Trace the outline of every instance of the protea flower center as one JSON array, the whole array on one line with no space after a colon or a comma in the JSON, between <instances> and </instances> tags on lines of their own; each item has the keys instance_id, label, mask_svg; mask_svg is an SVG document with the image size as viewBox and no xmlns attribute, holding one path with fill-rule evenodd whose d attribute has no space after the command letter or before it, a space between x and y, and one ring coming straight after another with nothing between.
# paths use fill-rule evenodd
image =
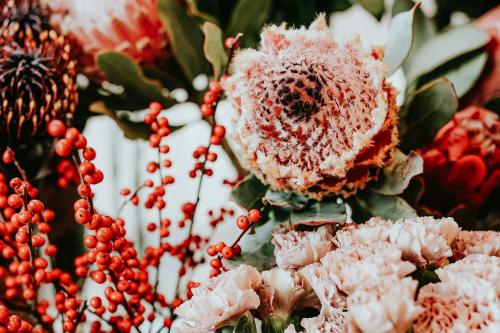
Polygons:
<instances>
[{"instance_id":1,"label":"protea flower center","mask_svg":"<svg viewBox=\"0 0 500 333\"><path fill-rule=\"evenodd\" d=\"M241 145L242 159L257 176L277 190L291 190L319 198L325 195L350 195L377 176L379 169L391 159L394 146L397 142L395 91L385 80L386 67L380 59L380 52L363 49L359 40L355 39L342 46L334 42L324 17L320 16L308 29L288 30L282 27L272 26L263 30L260 50L244 50L237 55L233 64L234 74L223 83L228 96L240 113L235 125L236 141Z\"/></svg>"},{"instance_id":2,"label":"protea flower center","mask_svg":"<svg viewBox=\"0 0 500 333\"><path fill-rule=\"evenodd\" d=\"M3 38L14 38L15 40L22 41L27 36L38 40L39 34L44 31L50 30L49 18L38 1L26 0L10 0L6 1L0 1L3 3L3 7L1 15L1 29Z\"/></svg>"},{"instance_id":3,"label":"protea flower center","mask_svg":"<svg viewBox=\"0 0 500 333\"><path fill-rule=\"evenodd\" d=\"M75 110L77 101L77 92L75 62L70 55L70 45L64 37L57 35L54 31L48 32L46 31L40 34L38 43L31 39L26 39L24 45L13 42L2 45L0 49L0 80L2 84L0 91L1 104L0 109L0 133L9 140L16 141L27 136L37 134L45 129L45 124L55 118L63 118L66 114Z\"/></svg>"}]
</instances>

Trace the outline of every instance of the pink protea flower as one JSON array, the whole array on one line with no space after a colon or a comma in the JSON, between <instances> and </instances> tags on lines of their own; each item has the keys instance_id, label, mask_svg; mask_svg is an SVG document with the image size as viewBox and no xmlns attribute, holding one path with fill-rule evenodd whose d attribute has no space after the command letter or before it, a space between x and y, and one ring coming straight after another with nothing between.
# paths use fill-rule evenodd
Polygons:
<instances>
[{"instance_id":1,"label":"pink protea flower","mask_svg":"<svg viewBox=\"0 0 500 333\"><path fill-rule=\"evenodd\" d=\"M454 242L459 232L458 224L451 218L436 219L432 217L423 217L401 220L395 222L387 221L376 217L371 219L364 224L344 229L337 232L334 242L337 246L346 248L358 244L378 242L389 242L394 244L401 249L405 260L409 260L418 266L427 266L433 264L439 264L447 258L452 256L451 244Z\"/></svg>"},{"instance_id":2,"label":"pink protea flower","mask_svg":"<svg viewBox=\"0 0 500 333\"><path fill-rule=\"evenodd\" d=\"M329 252L334 249L334 245L332 241L332 236L324 226L315 231L274 230L272 242L275 247L274 253L276 258L276 262L279 268L284 269L297 269L318 261Z\"/></svg>"},{"instance_id":3,"label":"pink protea flower","mask_svg":"<svg viewBox=\"0 0 500 333\"><path fill-rule=\"evenodd\" d=\"M239 112L235 125L235 137L241 148L241 159L259 178L276 190L293 190L319 199L325 195L349 195L364 187L369 180L376 178L380 167L389 162L397 140L395 91L386 81L387 68L381 60L382 53L374 50L364 50L358 38L342 46L334 42L322 14L308 28L290 29L274 26L265 27L261 35L261 46L259 50L244 50L236 55L233 65L234 74L223 82L227 95Z\"/></svg>"},{"instance_id":4,"label":"pink protea flower","mask_svg":"<svg viewBox=\"0 0 500 333\"><path fill-rule=\"evenodd\" d=\"M122 52L140 63L151 63L165 55L165 48L167 40L156 6L158 0L117 0L111 1L89 0L59 0L57 1L47 1L47 5L54 11L53 19L54 24L59 26L64 33L74 35L79 41L83 47L85 52L93 56L102 51L113 51Z\"/></svg>"},{"instance_id":5,"label":"pink protea flower","mask_svg":"<svg viewBox=\"0 0 500 333\"><path fill-rule=\"evenodd\" d=\"M418 333L473 332L497 332L500 327L500 303L499 298L494 291L493 285L485 280L475 277L469 277L465 278L458 276L452 281L442 282L433 284L429 284L420 289L417 302L423 309L422 313L418 316L413 326L413 332Z\"/></svg>"},{"instance_id":6,"label":"pink protea flower","mask_svg":"<svg viewBox=\"0 0 500 333\"><path fill-rule=\"evenodd\" d=\"M267 318L272 315L275 315L286 319L293 311L308 307L318 307L319 303L314 293L302 280L301 276L293 272L280 269L273 269L271 270L262 272L262 277L263 283L261 287L258 291L260 298L260 305L258 310L262 318Z\"/></svg>"},{"instance_id":7,"label":"pink protea flower","mask_svg":"<svg viewBox=\"0 0 500 333\"><path fill-rule=\"evenodd\" d=\"M356 289L356 291L347 298L348 313L345 321L350 331L355 332L386 333L404 333L410 328L412 323L421 310L416 304L414 300L417 288L418 282L410 278L399 279L397 276L391 275L366 281Z\"/></svg>"},{"instance_id":8,"label":"pink protea flower","mask_svg":"<svg viewBox=\"0 0 500 333\"><path fill-rule=\"evenodd\" d=\"M496 231L464 231L460 231L452 246L454 259L459 259L472 254L484 254L490 256L495 256L500 257L500 232Z\"/></svg>"},{"instance_id":9,"label":"pink protea flower","mask_svg":"<svg viewBox=\"0 0 500 333\"><path fill-rule=\"evenodd\" d=\"M309 285L312 287L323 306L345 307L345 298L355 291L357 287L361 285L366 281L385 275L395 275L399 277L403 277L416 270L414 265L401 259L402 252L395 244L380 242L380 243L360 244L356 244L349 248L339 248L331 252L321 259L321 263L312 264L303 268L300 272Z\"/></svg>"},{"instance_id":10,"label":"pink protea flower","mask_svg":"<svg viewBox=\"0 0 500 333\"><path fill-rule=\"evenodd\" d=\"M217 329L232 321L237 319L245 312L251 309L256 309L260 303L259 297L255 291L260 288L262 281L260 273L253 267L246 265L242 265L237 268L228 271L203 283L198 287L192 290L193 297L177 308L175 312L179 317L185 320L185 324L197 329Z\"/></svg>"},{"instance_id":11,"label":"pink protea flower","mask_svg":"<svg viewBox=\"0 0 500 333\"><path fill-rule=\"evenodd\" d=\"M455 210L465 206L474 211L478 210L500 184L500 122L498 116L494 112L475 106L471 106L455 114L452 120L439 131L432 143L419 151L424 160L424 177L426 181L426 190L422 199L422 208L430 211L435 215L453 215Z\"/></svg>"}]
</instances>

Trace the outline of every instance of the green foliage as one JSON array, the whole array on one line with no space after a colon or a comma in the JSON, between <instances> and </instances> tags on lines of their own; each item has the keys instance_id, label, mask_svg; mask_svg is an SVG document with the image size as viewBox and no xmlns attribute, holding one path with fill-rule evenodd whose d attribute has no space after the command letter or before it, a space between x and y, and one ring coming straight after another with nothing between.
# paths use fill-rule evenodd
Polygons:
<instances>
[{"instance_id":1,"label":"green foliage","mask_svg":"<svg viewBox=\"0 0 500 333\"><path fill-rule=\"evenodd\" d=\"M238 0L231 13L229 23L226 31L228 36L234 36L239 33L243 33L246 38L250 38L257 35L268 20L272 6L273 0L262 0L258 1L252 0Z\"/></svg>"},{"instance_id":2,"label":"green foliage","mask_svg":"<svg viewBox=\"0 0 500 333\"><path fill-rule=\"evenodd\" d=\"M211 63L213 69L214 79L218 80L222 74L225 65L228 59L224 47L222 39L222 32L218 26L213 23L209 22L205 22L203 26L203 30L205 38L204 47L204 51L206 59Z\"/></svg>"},{"instance_id":3,"label":"green foliage","mask_svg":"<svg viewBox=\"0 0 500 333\"><path fill-rule=\"evenodd\" d=\"M393 161L383 169L380 177L378 181L370 185L371 188L378 193L384 195L401 195L409 185L411 180L417 175L421 174L423 171L423 160L419 155L412 151L407 155L396 149Z\"/></svg>"},{"instance_id":4,"label":"green foliage","mask_svg":"<svg viewBox=\"0 0 500 333\"><path fill-rule=\"evenodd\" d=\"M401 141L400 146L404 152L423 146L432 141L438 130L452 118L458 107L458 100L453 86L449 80L442 78L425 85L408 97L404 107L401 112L400 127L400 133Z\"/></svg>"},{"instance_id":5,"label":"green foliage","mask_svg":"<svg viewBox=\"0 0 500 333\"><path fill-rule=\"evenodd\" d=\"M337 202L336 198L329 198L320 202L313 200L302 209L296 209L292 211L290 219L292 224L320 225L328 223L335 223L342 224L346 222L347 217L345 203L342 201Z\"/></svg>"},{"instance_id":6,"label":"green foliage","mask_svg":"<svg viewBox=\"0 0 500 333\"><path fill-rule=\"evenodd\" d=\"M396 220L404 218L411 218L417 216L416 212L401 196L388 196L380 194L368 188L367 189L356 194L355 196L348 198L348 202L351 206L353 211L353 219L356 223L360 223L364 222L370 218L376 216L387 219Z\"/></svg>"},{"instance_id":7,"label":"green foliage","mask_svg":"<svg viewBox=\"0 0 500 333\"><path fill-rule=\"evenodd\" d=\"M233 333L257 333L256 323L254 318L250 312L246 312L237 322L234 328Z\"/></svg>"},{"instance_id":8,"label":"green foliage","mask_svg":"<svg viewBox=\"0 0 500 333\"><path fill-rule=\"evenodd\" d=\"M169 96L165 96L162 92L163 88L159 82L148 79L144 76L141 68L125 55L115 52L105 52L98 55L97 62L100 69L105 73L107 81L124 88L122 93L116 94L110 92L106 95L99 96L99 98L104 100L107 106L116 110L138 110L146 108L151 101L158 101L165 107L173 105L174 101Z\"/></svg>"},{"instance_id":9,"label":"green foliage","mask_svg":"<svg viewBox=\"0 0 500 333\"><path fill-rule=\"evenodd\" d=\"M385 47L385 52L384 61L387 65L389 69L388 74L390 77L396 70L400 68L408 55L412 46L414 33L413 34L414 26L414 21L415 13L419 5L415 5L411 10L397 14L392 20L389 28L389 32Z\"/></svg>"},{"instance_id":10,"label":"green foliage","mask_svg":"<svg viewBox=\"0 0 500 333\"><path fill-rule=\"evenodd\" d=\"M458 57L483 47L487 43L489 39L488 35L482 31L470 25L466 25L452 28L429 39L423 44L415 55L407 65L407 79L409 83L412 83L420 77L431 72L441 66Z\"/></svg>"},{"instance_id":11,"label":"green foliage","mask_svg":"<svg viewBox=\"0 0 500 333\"><path fill-rule=\"evenodd\" d=\"M196 18L189 16L185 9L175 0L159 0L157 5L163 25L168 34L171 47L177 62L178 62L187 78L191 81L198 75L207 72L208 64L204 56L203 50L204 38L200 23Z\"/></svg>"},{"instance_id":12,"label":"green foliage","mask_svg":"<svg viewBox=\"0 0 500 333\"><path fill-rule=\"evenodd\" d=\"M384 0L358 0L354 1L361 5L364 9L371 13L377 20L380 20L385 12L385 9Z\"/></svg>"},{"instance_id":13,"label":"green foliage","mask_svg":"<svg viewBox=\"0 0 500 333\"><path fill-rule=\"evenodd\" d=\"M231 200L233 201L241 207L248 210L256 208L262 207L262 199L266 193L268 189L256 176L250 175L239 183L233 190L231 194Z\"/></svg>"}]
</instances>

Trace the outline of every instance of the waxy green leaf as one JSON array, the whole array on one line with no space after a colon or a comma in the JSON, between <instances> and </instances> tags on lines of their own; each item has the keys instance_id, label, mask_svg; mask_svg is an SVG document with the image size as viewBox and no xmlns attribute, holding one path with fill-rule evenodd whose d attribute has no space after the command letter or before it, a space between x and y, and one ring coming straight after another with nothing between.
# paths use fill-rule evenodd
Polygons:
<instances>
[{"instance_id":1,"label":"waxy green leaf","mask_svg":"<svg viewBox=\"0 0 500 333\"><path fill-rule=\"evenodd\" d=\"M262 199L266 193L268 189L256 176L250 175L241 181L240 183L236 185L231 194L231 200L233 201L241 207L248 210L261 207L263 203L262 204Z\"/></svg>"},{"instance_id":2,"label":"waxy green leaf","mask_svg":"<svg viewBox=\"0 0 500 333\"><path fill-rule=\"evenodd\" d=\"M419 2L409 11L403 12L393 17L389 28L388 37L385 46L385 52L384 61L388 67L388 75L391 75L399 69L409 54L413 41L414 18L415 12L419 5Z\"/></svg>"},{"instance_id":3,"label":"waxy green leaf","mask_svg":"<svg viewBox=\"0 0 500 333\"><path fill-rule=\"evenodd\" d=\"M412 151L407 155L396 149L392 162L383 169L379 180L370 186L375 192L385 195L397 195L402 194L409 185L410 181L417 175L421 174L423 171L423 159L416 153Z\"/></svg>"},{"instance_id":4,"label":"waxy green leaf","mask_svg":"<svg viewBox=\"0 0 500 333\"><path fill-rule=\"evenodd\" d=\"M203 26L203 30L205 38L204 45L204 51L206 59L211 63L213 70L215 80L218 80L221 76L228 59L223 43L222 38L223 38L221 29L213 23L209 22L205 22Z\"/></svg>"},{"instance_id":5,"label":"waxy green leaf","mask_svg":"<svg viewBox=\"0 0 500 333\"><path fill-rule=\"evenodd\" d=\"M159 82L148 79L143 75L141 68L125 55L117 52L105 52L98 55L97 60L100 70L104 72L107 80L113 84L123 87L123 92L119 94L111 94L102 97L106 104L114 109L135 111L145 109L151 101L155 101L160 102L165 108L174 104L174 100L168 96L165 96L162 92L163 88Z\"/></svg>"},{"instance_id":6,"label":"waxy green leaf","mask_svg":"<svg viewBox=\"0 0 500 333\"><path fill-rule=\"evenodd\" d=\"M402 115L400 123L401 127L401 131L400 135L401 139L400 146L405 152L425 145L432 141L438 131L452 118L458 107L458 100L453 86L448 79L442 78L429 83L413 93L408 99L407 103L402 111Z\"/></svg>"},{"instance_id":7,"label":"waxy green leaf","mask_svg":"<svg viewBox=\"0 0 500 333\"><path fill-rule=\"evenodd\" d=\"M203 52L204 37L198 20L188 15L184 7L176 0L159 0L157 5L163 25L169 37L171 47L175 57L187 78L191 81L198 75L207 72L208 65Z\"/></svg>"}]
</instances>

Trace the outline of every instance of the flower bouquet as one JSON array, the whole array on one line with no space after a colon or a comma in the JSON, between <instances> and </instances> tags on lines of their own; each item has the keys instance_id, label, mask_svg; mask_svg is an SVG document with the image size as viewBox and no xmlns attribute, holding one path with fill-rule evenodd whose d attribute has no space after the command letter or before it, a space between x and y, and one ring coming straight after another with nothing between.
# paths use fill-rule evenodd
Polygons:
<instances>
[{"instance_id":1,"label":"flower bouquet","mask_svg":"<svg viewBox=\"0 0 500 333\"><path fill-rule=\"evenodd\" d=\"M383 1L185 0L2 0L0 29L0 333L25 332L278 333L317 332L500 332L500 217L498 208L500 176L500 122L498 118L500 94L500 8L493 0L474 4L464 2L395 0L389 4ZM137 160L145 174L134 186L121 188L119 199L105 186L109 176L102 167L110 159L115 171L130 167L89 129L89 123L108 118L125 136L113 140L137 145L149 158ZM375 43L357 36L339 36L334 28L337 18L359 12L371 23L386 27L386 43ZM174 111L197 104L195 120L179 120ZM190 148L188 140L178 139L185 132L203 143ZM118 211L109 211L102 203L118 201ZM217 195L205 189L216 178ZM225 193L220 207L212 208L219 193ZM181 155L187 149L192 157Z\"/></svg>"}]
</instances>

